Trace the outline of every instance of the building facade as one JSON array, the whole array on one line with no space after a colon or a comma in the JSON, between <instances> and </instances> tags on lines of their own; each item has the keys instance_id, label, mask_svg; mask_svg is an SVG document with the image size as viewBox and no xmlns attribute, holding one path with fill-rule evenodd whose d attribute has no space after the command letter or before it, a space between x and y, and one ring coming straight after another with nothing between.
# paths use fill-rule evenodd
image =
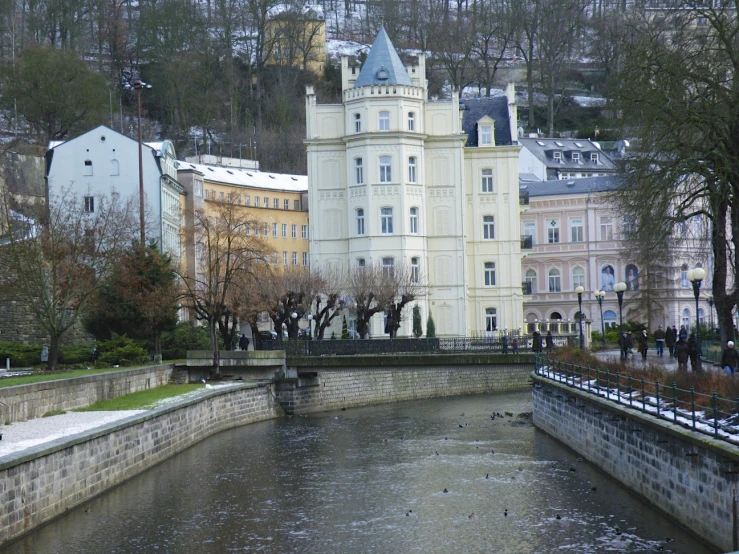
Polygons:
<instances>
[{"instance_id":1,"label":"building facade","mask_svg":"<svg viewBox=\"0 0 739 554\"><path fill-rule=\"evenodd\" d=\"M410 266L428 286L428 295L418 301L423 320L432 313L439 336L518 329L523 326L519 227L518 156L515 97L510 89L508 96L461 105L456 93L442 101L428 99L423 54L415 65L404 67L385 31L381 29L362 68L351 67L347 58L342 58L342 104L318 104L312 87L307 88L306 102L309 200L311 217L311 264L345 271L352 267L381 263L383 267ZM377 314L370 325L370 336L385 335L382 315ZM398 335L411 335L410 308Z\"/></svg>"},{"instance_id":2,"label":"building facade","mask_svg":"<svg viewBox=\"0 0 739 554\"><path fill-rule=\"evenodd\" d=\"M85 204L85 210L94 211L101 201L117 194L121 201L131 200L139 206L138 142L123 135L105 126L100 126L73 139L63 142L52 142L46 154L46 177L48 198L52 199L57 196L72 194ZM143 144L142 159L147 241L155 240L162 251L176 257L180 256L181 207L184 200L184 190L177 180L176 157L174 147L170 141Z\"/></svg>"},{"instance_id":3,"label":"building facade","mask_svg":"<svg viewBox=\"0 0 739 554\"><path fill-rule=\"evenodd\" d=\"M604 326L609 327L619 324L619 305L613 286L620 281L628 285L623 298L623 321L633 320L648 324L653 331L659 325L692 326L696 320L696 307L692 284L688 281L687 272L694 267L702 267L711 275L711 258L702 221L698 217L677 228L667 265L643 267L629 255L629 245L623 241L625 221L610 207L608 194L619 186L619 177L611 176L564 181L558 180L522 185L529 194L530 208L521 218L521 235L532 242L522 264L524 283L528 293L524 305L527 329L538 323L569 323L578 320L578 300L574 289L583 285L582 310L584 320L592 322L592 330L601 330L600 307L594 293L601 290L606 292L602 305ZM710 278L702 283L698 312L699 321L710 323Z\"/></svg>"},{"instance_id":4,"label":"building facade","mask_svg":"<svg viewBox=\"0 0 739 554\"><path fill-rule=\"evenodd\" d=\"M519 164L522 180L527 181L543 181L557 179L571 179L603 176L616 174L618 168L608 155L603 152L599 144L588 139L550 138L519 138L521 147Z\"/></svg>"}]
</instances>

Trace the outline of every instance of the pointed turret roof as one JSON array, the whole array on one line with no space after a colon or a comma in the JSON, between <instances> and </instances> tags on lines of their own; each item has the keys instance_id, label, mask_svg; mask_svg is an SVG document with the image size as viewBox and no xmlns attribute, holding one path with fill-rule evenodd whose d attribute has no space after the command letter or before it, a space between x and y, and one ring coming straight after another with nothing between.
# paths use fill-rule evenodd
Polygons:
<instances>
[{"instance_id":1,"label":"pointed turret roof","mask_svg":"<svg viewBox=\"0 0 739 554\"><path fill-rule=\"evenodd\" d=\"M381 27L357 79L354 84L354 88L372 85L401 85L414 86L392 43L383 26Z\"/></svg>"}]
</instances>

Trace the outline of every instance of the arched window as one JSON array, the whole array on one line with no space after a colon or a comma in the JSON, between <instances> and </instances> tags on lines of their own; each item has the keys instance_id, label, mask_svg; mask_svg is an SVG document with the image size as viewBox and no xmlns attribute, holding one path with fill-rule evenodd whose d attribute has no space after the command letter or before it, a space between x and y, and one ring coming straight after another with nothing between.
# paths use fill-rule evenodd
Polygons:
<instances>
[{"instance_id":1,"label":"arched window","mask_svg":"<svg viewBox=\"0 0 739 554\"><path fill-rule=\"evenodd\" d=\"M363 160L360 156L359 158L355 158L355 184L359 185L364 183L363 174Z\"/></svg>"},{"instance_id":2,"label":"arched window","mask_svg":"<svg viewBox=\"0 0 739 554\"><path fill-rule=\"evenodd\" d=\"M684 308L682 312L681 321L681 325L686 327L684 328L689 329L691 324L691 318L690 311L688 308Z\"/></svg>"},{"instance_id":3,"label":"arched window","mask_svg":"<svg viewBox=\"0 0 739 554\"><path fill-rule=\"evenodd\" d=\"M551 313L549 319L551 320L560 321L563 319L560 313L555 311Z\"/></svg>"},{"instance_id":4,"label":"arched window","mask_svg":"<svg viewBox=\"0 0 739 554\"><path fill-rule=\"evenodd\" d=\"M360 208L355 210L356 216L356 228L358 236L363 236L365 233L365 229L364 210Z\"/></svg>"},{"instance_id":5,"label":"arched window","mask_svg":"<svg viewBox=\"0 0 739 554\"><path fill-rule=\"evenodd\" d=\"M495 231L494 216L488 216L483 216L483 236L484 240L493 240L495 237Z\"/></svg>"},{"instance_id":6,"label":"arched window","mask_svg":"<svg viewBox=\"0 0 739 554\"><path fill-rule=\"evenodd\" d=\"M408 158L408 183L417 183L417 158L413 156Z\"/></svg>"},{"instance_id":7,"label":"arched window","mask_svg":"<svg viewBox=\"0 0 739 554\"><path fill-rule=\"evenodd\" d=\"M413 112L409 112L407 121L408 131L415 131L415 113Z\"/></svg>"},{"instance_id":8,"label":"arched window","mask_svg":"<svg viewBox=\"0 0 739 554\"><path fill-rule=\"evenodd\" d=\"M409 232L412 234L418 234L418 207L410 207L410 211Z\"/></svg>"},{"instance_id":9,"label":"arched window","mask_svg":"<svg viewBox=\"0 0 739 554\"><path fill-rule=\"evenodd\" d=\"M550 269L548 276L549 292L561 292L561 280L560 271L557 269Z\"/></svg>"},{"instance_id":10,"label":"arched window","mask_svg":"<svg viewBox=\"0 0 739 554\"><path fill-rule=\"evenodd\" d=\"M110 161L110 175L112 176L116 176L120 175L119 163L118 160L114 159Z\"/></svg>"},{"instance_id":11,"label":"arched window","mask_svg":"<svg viewBox=\"0 0 739 554\"><path fill-rule=\"evenodd\" d=\"M354 132L356 133L360 133L361 131L361 116L359 113L355 113L354 116Z\"/></svg>"},{"instance_id":12,"label":"arched window","mask_svg":"<svg viewBox=\"0 0 739 554\"><path fill-rule=\"evenodd\" d=\"M585 287L585 272L583 268L578 266L573 269L572 274L572 282L573 290L579 286Z\"/></svg>"},{"instance_id":13,"label":"arched window","mask_svg":"<svg viewBox=\"0 0 739 554\"><path fill-rule=\"evenodd\" d=\"M528 284L529 294L536 294L537 290L536 284L537 280L537 275L535 269L528 269L525 273L524 282Z\"/></svg>"},{"instance_id":14,"label":"arched window","mask_svg":"<svg viewBox=\"0 0 739 554\"><path fill-rule=\"evenodd\" d=\"M603 318L604 324L606 328L617 327L617 316L615 312L611 310L606 310L603 314Z\"/></svg>"},{"instance_id":15,"label":"arched window","mask_svg":"<svg viewBox=\"0 0 739 554\"><path fill-rule=\"evenodd\" d=\"M390 111L379 111L379 131L390 131Z\"/></svg>"}]
</instances>

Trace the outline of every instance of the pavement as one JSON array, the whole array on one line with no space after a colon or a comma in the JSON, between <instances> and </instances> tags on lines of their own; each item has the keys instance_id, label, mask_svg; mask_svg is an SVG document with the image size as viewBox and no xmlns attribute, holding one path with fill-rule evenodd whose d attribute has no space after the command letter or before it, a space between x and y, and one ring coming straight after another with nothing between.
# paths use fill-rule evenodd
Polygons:
<instances>
[{"instance_id":1,"label":"pavement","mask_svg":"<svg viewBox=\"0 0 739 554\"><path fill-rule=\"evenodd\" d=\"M641 353L634 349L633 354L628 361L628 365L635 367L642 367L646 365L663 366L668 370L676 371L678 367L676 358L670 358L668 349L665 348L663 357L659 357L655 348L648 349L646 361L642 359ZM615 349L611 350L605 350L594 354L601 360L618 362L620 359L620 350ZM711 362L704 359L702 363L704 370L718 369L718 366ZM690 362L688 362L688 369L690 370Z\"/></svg>"}]
</instances>

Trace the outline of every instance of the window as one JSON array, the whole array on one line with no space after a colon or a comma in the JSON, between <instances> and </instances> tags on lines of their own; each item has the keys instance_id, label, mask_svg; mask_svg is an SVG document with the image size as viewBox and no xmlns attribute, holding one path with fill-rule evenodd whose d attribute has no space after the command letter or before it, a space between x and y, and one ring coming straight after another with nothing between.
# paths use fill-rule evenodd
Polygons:
<instances>
[{"instance_id":1,"label":"window","mask_svg":"<svg viewBox=\"0 0 739 554\"><path fill-rule=\"evenodd\" d=\"M287 238L287 224L282 224L282 238Z\"/></svg>"},{"instance_id":2,"label":"window","mask_svg":"<svg viewBox=\"0 0 739 554\"><path fill-rule=\"evenodd\" d=\"M600 241L613 241L613 225L611 217L604 217L606 216L600 218Z\"/></svg>"},{"instance_id":3,"label":"window","mask_svg":"<svg viewBox=\"0 0 739 554\"><path fill-rule=\"evenodd\" d=\"M390 127L390 111L380 111L379 114L379 131L389 131Z\"/></svg>"},{"instance_id":4,"label":"window","mask_svg":"<svg viewBox=\"0 0 739 554\"><path fill-rule=\"evenodd\" d=\"M681 267L680 274L680 284L681 288L690 288L691 286L687 276L688 270L688 265L684 263Z\"/></svg>"},{"instance_id":5,"label":"window","mask_svg":"<svg viewBox=\"0 0 739 554\"><path fill-rule=\"evenodd\" d=\"M418 234L418 208L413 206L410 210L410 222L409 232L412 234Z\"/></svg>"},{"instance_id":6,"label":"window","mask_svg":"<svg viewBox=\"0 0 739 554\"><path fill-rule=\"evenodd\" d=\"M681 326L683 326L687 329L689 329L691 324L691 320L690 311L688 308L684 308L682 312L681 317Z\"/></svg>"},{"instance_id":7,"label":"window","mask_svg":"<svg viewBox=\"0 0 739 554\"><path fill-rule=\"evenodd\" d=\"M251 234L251 224L247 223L244 226L246 236L250 236Z\"/></svg>"},{"instance_id":8,"label":"window","mask_svg":"<svg viewBox=\"0 0 739 554\"><path fill-rule=\"evenodd\" d=\"M492 139L492 126L488 125L484 125L480 127L480 146L490 146L493 144Z\"/></svg>"},{"instance_id":9,"label":"window","mask_svg":"<svg viewBox=\"0 0 739 554\"><path fill-rule=\"evenodd\" d=\"M579 267L575 267L572 272L572 284L573 290L579 286L585 288L585 272L583 268Z\"/></svg>"},{"instance_id":10,"label":"window","mask_svg":"<svg viewBox=\"0 0 739 554\"><path fill-rule=\"evenodd\" d=\"M277 210L278 208L279 210L279 200L280 199L276 198L273 201L273 208Z\"/></svg>"},{"instance_id":11,"label":"window","mask_svg":"<svg viewBox=\"0 0 739 554\"><path fill-rule=\"evenodd\" d=\"M272 223L272 234L273 238L277 238L278 236L278 224L276 223Z\"/></svg>"},{"instance_id":12,"label":"window","mask_svg":"<svg viewBox=\"0 0 739 554\"><path fill-rule=\"evenodd\" d=\"M287 199L286 198L283 202L283 209L285 210L289 210L289 200Z\"/></svg>"},{"instance_id":13,"label":"window","mask_svg":"<svg viewBox=\"0 0 739 554\"><path fill-rule=\"evenodd\" d=\"M292 252L292 264L293 266L297 266L298 264L298 253L296 252Z\"/></svg>"},{"instance_id":14,"label":"window","mask_svg":"<svg viewBox=\"0 0 739 554\"><path fill-rule=\"evenodd\" d=\"M269 208L270 204L269 202L269 198L268 197L264 197L263 202L264 200L263 204L264 208Z\"/></svg>"},{"instance_id":15,"label":"window","mask_svg":"<svg viewBox=\"0 0 739 554\"><path fill-rule=\"evenodd\" d=\"M255 199L255 207L260 207L260 197L256 196Z\"/></svg>"},{"instance_id":16,"label":"window","mask_svg":"<svg viewBox=\"0 0 739 554\"><path fill-rule=\"evenodd\" d=\"M250 196L248 195L246 195L244 205L246 206L250 206Z\"/></svg>"},{"instance_id":17,"label":"window","mask_svg":"<svg viewBox=\"0 0 739 554\"><path fill-rule=\"evenodd\" d=\"M408 115L407 121L408 131L412 131L411 132L415 131L415 113L413 112L409 112Z\"/></svg>"},{"instance_id":18,"label":"window","mask_svg":"<svg viewBox=\"0 0 739 554\"><path fill-rule=\"evenodd\" d=\"M94 213L95 204L94 201L94 197L92 196L85 196L84 199L84 211L87 213Z\"/></svg>"},{"instance_id":19,"label":"window","mask_svg":"<svg viewBox=\"0 0 739 554\"><path fill-rule=\"evenodd\" d=\"M536 244L535 235L536 237L536 222L524 222L523 227L523 231L522 235L525 237L531 237L531 243L532 245Z\"/></svg>"},{"instance_id":20,"label":"window","mask_svg":"<svg viewBox=\"0 0 739 554\"><path fill-rule=\"evenodd\" d=\"M364 258L358 258L357 261L357 266L358 268L362 268L366 267L366 262Z\"/></svg>"},{"instance_id":21,"label":"window","mask_svg":"<svg viewBox=\"0 0 739 554\"><path fill-rule=\"evenodd\" d=\"M604 327L609 328L613 328L617 326L617 319L616 312L612 310L606 310L603 314Z\"/></svg>"},{"instance_id":22,"label":"window","mask_svg":"<svg viewBox=\"0 0 739 554\"><path fill-rule=\"evenodd\" d=\"M705 313L703 309L704 308L699 308L698 313L699 324L705 325L706 324L705 317Z\"/></svg>"},{"instance_id":23,"label":"window","mask_svg":"<svg viewBox=\"0 0 739 554\"><path fill-rule=\"evenodd\" d=\"M555 269L551 269L548 276L549 278L549 292L561 292L561 278L559 270Z\"/></svg>"},{"instance_id":24,"label":"window","mask_svg":"<svg viewBox=\"0 0 739 554\"><path fill-rule=\"evenodd\" d=\"M291 235L293 239L297 239L297 224L292 224L291 227Z\"/></svg>"},{"instance_id":25,"label":"window","mask_svg":"<svg viewBox=\"0 0 739 554\"><path fill-rule=\"evenodd\" d=\"M220 201L223 202L225 201L225 194L222 190L219 195L220 197Z\"/></svg>"},{"instance_id":26,"label":"window","mask_svg":"<svg viewBox=\"0 0 739 554\"><path fill-rule=\"evenodd\" d=\"M114 159L110 161L110 175L112 176L116 176L120 175L119 164L118 160Z\"/></svg>"},{"instance_id":27,"label":"window","mask_svg":"<svg viewBox=\"0 0 739 554\"><path fill-rule=\"evenodd\" d=\"M493 240L495 237L494 220L494 216L483 216L483 236L484 240Z\"/></svg>"},{"instance_id":28,"label":"window","mask_svg":"<svg viewBox=\"0 0 739 554\"><path fill-rule=\"evenodd\" d=\"M580 153L578 152L572 152L571 157L572 161L576 163L579 163L580 159Z\"/></svg>"},{"instance_id":29,"label":"window","mask_svg":"<svg viewBox=\"0 0 739 554\"><path fill-rule=\"evenodd\" d=\"M381 234L393 234L393 208L381 208Z\"/></svg>"},{"instance_id":30,"label":"window","mask_svg":"<svg viewBox=\"0 0 739 554\"><path fill-rule=\"evenodd\" d=\"M263 231L262 233L265 238L268 236L269 232L269 224L265 222L264 224L263 222Z\"/></svg>"},{"instance_id":31,"label":"window","mask_svg":"<svg viewBox=\"0 0 739 554\"><path fill-rule=\"evenodd\" d=\"M554 152L553 153L553 161L560 163L561 163L561 157L562 159L561 152L557 151L556 151Z\"/></svg>"},{"instance_id":32,"label":"window","mask_svg":"<svg viewBox=\"0 0 739 554\"><path fill-rule=\"evenodd\" d=\"M497 308L486 308L485 315L485 328L487 332L491 332L497 330Z\"/></svg>"},{"instance_id":33,"label":"window","mask_svg":"<svg viewBox=\"0 0 739 554\"><path fill-rule=\"evenodd\" d=\"M364 211L363 209L356 209L356 227L358 236L362 236L365 234Z\"/></svg>"},{"instance_id":34,"label":"window","mask_svg":"<svg viewBox=\"0 0 739 554\"><path fill-rule=\"evenodd\" d=\"M417 257L412 257L411 260L411 275L410 275L412 283L420 283L420 259Z\"/></svg>"},{"instance_id":35,"label":"window","mask_svg":"<svg viewBox=\"0 0 739 554\"><path fill-rule=\"evenodd\" d=\"M292 208L296 211L299 211L300 209L300 200L294 200L294 208Z\"/></svg>"},{"instance_id":36,"label":"window","mask_svg":"<svg viewBox=\"0 0 739 554\"><path fill-rule=\"evenodd\" d=\"M197 197L202 197L203 195L203 182L199 180L195 180L194 183L194 195Z\"/></svg>"},{"instance_id":37,"label":"window","mask_svg":"<svg viewBox=\"0 0 739 554\"><path fill-rule=\"evenodd\" d=\"M361 116L359 113L355 113L354 116L354 132L356 133L360 133L361 131Z\"/></svg>"},{"instance_id":38,"label":"window","mask_svg":"<svg viewBox=\"0 0 739 554\"><path fill-rule=\"evenodd\" d=\"M598 164L599 162L599 154L597 153L591 153L591 154L590 158L592 163Z\"/></svg>"},{"instance_id":39,"label":"window","mask_svg":"<svg viewBox=\"0 0 739 554\"><path fill-rule=\"evenodd\" d=\"M583 218L570 218L571 242L584 242L584 233Z\"/></svg>"},{"instance_id":40,"label":"window","mask_svg":"<svg viewBox=\"0 0 739 554\"><path fill-rule=\"evenodd\" d=\"M90 160L85 160L84 162L83 175L86 176L92 176L93 174L93 170L92 161Z\"/></svg>"},{"instance_id":41,"label":"window","mask_svg":"<svg viewBox=\"0 0 739 554\"><path fill-rule=\"evenodd\" d=\"M279 262L279 254L275 252L273 255L273 262L276 266ZM269 263L269 254L265 254L265 263Z\"/></svg>"},{"instance_id":42,"label":"window","mask_svg":"<svg viewBox=\"0 0 739 554\"><path fill-rule=\"evenodd\" d=\"M381 183L388 183L392 181L392 160L391 156L381 156L379 159L379 174Z\"/></svg>"},{"instance_id":43,"label":"window","mask_svg":"<svg viewBox=\"0 0 739 554\"><path fill-rule=\"evenodd\" d=\"M417 158L412 156L408 158L408 183L417 183Z\"/></svg>"},{"instance_id":44,"label":"window","mask_svg":"<svg viewBox=\"0 0 739 554\"><path fill-rule=\"evenodd\" d=\"M537 290L536 284L537 280L537 276L536 271L532 269L528 269L525 273L524 282L528 284L528 288L530 289L530 294L536 294Z\"/></svg>"},{"instance_id":45,"label":"window","mask_svg":"<svg viewBox=\"0 0 739 554\"><path fill-rule=\"evenodd\" d=\"M288 265L288 253L287 251L283 251L283 265L286 266Z\"/></svg>"},{"instance_id":46,"label":"window","mask_svg":"<svg viewBox=\"0 0 739 554\"><path fill-rule=\"evenodd\" d=\"M550 220L547 230L548 240L548 244L555 244L560 242L560 233L559 224L558 220Z\"/></svg>"},{"instance_id":47,"label":"window","mask_svg":"<svg viewBox=\"0 0 739 554\"><path fill-rule=\"evenodd\" d=\"M355 184L360 185L358 184L363 184L363 162L362 158L355 158Z\"/></svg>"},{"instance_id":48,"label":"window","mask_svg":"<svg viewBox=\"0 0 739 554\"><path fill-rule=\"evenodd\" d=\"M307 252L303 252L302 255L303 266L306 267L309 265L308 253Z\"/></svg>"},{"instance_id":49,"label":"window","mask_svg":"<svg viewBox=\"0 0 739 554\"><path fill-rule=\"evenodd\" d=\"M496 270L494 262L484 262L484 285L487 287L491 286L495 286L496 282Z\"/></svg>"},{"instance_id":50,"label":"window","mask_svg":"<svg viewBox=\"0 0 739 554\"><path fill-rule=\"evenodd\" d=\"M492 169L483 169L481 177L482 193L493 193L493 174Z\"/></svg>"},{"instance_id":51,"label":"window","mask_svg":"<svg viewBox=\"0 0 739 554\"><path fill-rule=\"evenodd\" d=\"M307 240L309 237L308 229L308 225L302 225L301 228L301 238Z\"/></svg>"},{"instance_id":52,"label":"window","mask_svg":"<svg viewBox=\"0 0 739 554\"><path fill-rule=\"evenodd\" d=\"M382 267L384 274L392 276L394 273L394 258L390 257L385 257L387 258L382 258Z\"/></svg>"}]
</instances>

